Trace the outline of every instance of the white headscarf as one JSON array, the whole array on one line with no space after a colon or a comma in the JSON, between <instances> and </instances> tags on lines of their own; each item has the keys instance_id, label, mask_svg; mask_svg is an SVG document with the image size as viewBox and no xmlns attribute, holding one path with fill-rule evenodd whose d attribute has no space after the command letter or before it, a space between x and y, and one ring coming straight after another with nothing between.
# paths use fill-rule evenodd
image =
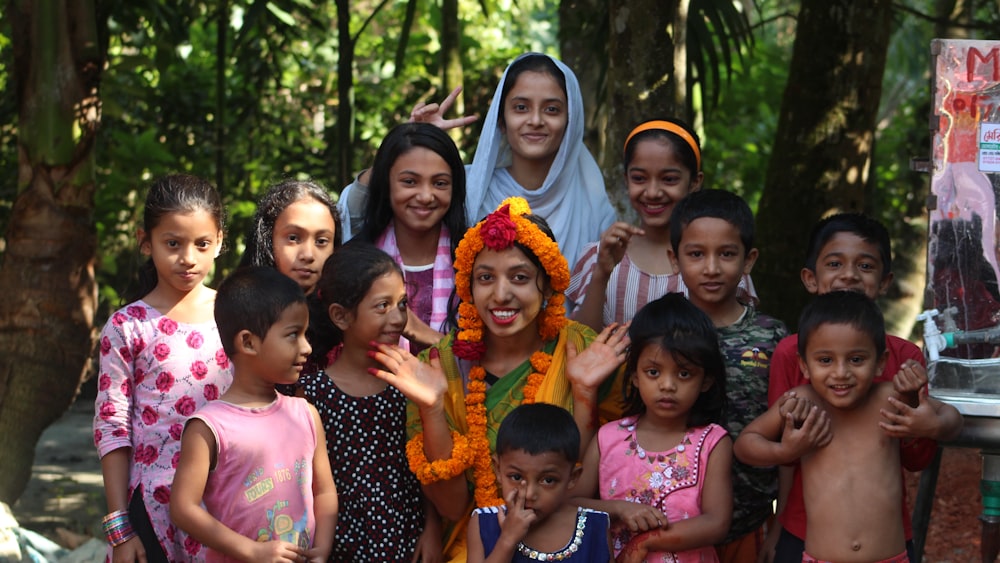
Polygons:
<instances>
[{"instance_id":1,"label":"white headscarf","mask_svg":"<svg viewBox=\"0 0 1000 563\"><path fill-rule=\"evenodd\" d=\"M494 94L472 164L468 171L466 207L469 225L473 225L495 209L506 198L516 196L524 198L529 204L533 213L546 219L554 234L562 252L572 268L585 244L598 240L602 232L614 222L616 216L606 192L602 174L593 157L583 143L584 125L584 109L578 81L571 69L556 59L549 57L562 72L565 78L568 103L568 122L560 148L541 187L536 190L527 190L517 183L506 169L512 162L511 149L498 121L502 94L510 67L508 66ZM512 64L527 56L539 53L527 53L518 57Z\"/></svg>"}]
</instances>

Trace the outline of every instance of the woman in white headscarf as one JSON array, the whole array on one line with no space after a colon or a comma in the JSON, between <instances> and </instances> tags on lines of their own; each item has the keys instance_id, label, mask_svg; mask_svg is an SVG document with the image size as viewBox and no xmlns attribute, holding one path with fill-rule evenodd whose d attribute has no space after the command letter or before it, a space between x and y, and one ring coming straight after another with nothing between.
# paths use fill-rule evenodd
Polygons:
<instances>
[{"instance_id":1,"label":"woman in white headscarf","mask_svg":"<svg viewBox=\"0 0 1000 563\"><path fill-rule=\"evenodd\" d=\"M606 193L602 173L583 142L584 114L579 84L572 70L556 59L539 53L526 53L515 59L505 71L493 97L472 165L468 168L466 206L469 224L473 224L496 208L501 201L514 195L524 198L536 214L545 218L551 227L562 252L570 264L575 263L583 246L596 240L615 221L615 213ZM348 237L359 230L366 189L357 181L342 192L339 205ZM418 105L410 116L415 121L426 121L445 128L468 124L475 118L443 119L442 115L450 106L456 91L440 104Z\"/></svg>"}]
</instances>

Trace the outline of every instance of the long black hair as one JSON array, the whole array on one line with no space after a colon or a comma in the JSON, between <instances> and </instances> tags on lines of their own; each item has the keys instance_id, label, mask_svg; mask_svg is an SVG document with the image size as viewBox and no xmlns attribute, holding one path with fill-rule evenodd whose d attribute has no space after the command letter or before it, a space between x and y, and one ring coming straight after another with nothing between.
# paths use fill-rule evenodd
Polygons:
<instances>
[{"instance_id":1,"label":"long black hair","mask_svg":"<svg viewBox=\"0 0 1000 563\"><path fill-rule=\"evenodd\" d=\"M460 153L451 138L441 129L426 123L406 123L394 127L383 140L376 154L369 181L369 192L365 213L365 221L358 235L361 240L374 243L388 226L393 217L390 193L391 180L390 172L397 159L417 146L430 150L442 158L451 170L452 181L451 205L441 221L450 231L452 256L467 228L465 208L466 192L466 174Z\"/></svg>"}]
</instances>

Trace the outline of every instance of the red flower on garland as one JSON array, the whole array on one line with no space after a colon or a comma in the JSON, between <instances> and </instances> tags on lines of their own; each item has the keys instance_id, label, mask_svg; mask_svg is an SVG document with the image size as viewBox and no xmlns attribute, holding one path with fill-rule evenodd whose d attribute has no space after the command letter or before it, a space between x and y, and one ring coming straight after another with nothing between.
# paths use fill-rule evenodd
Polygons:
<instances>
[{"instance_id":1,"label":"red flower on garland","mask_svg":"<svg viewBox=\"0 0 1000 563\"><path fill-rule=\"evenodd\" d=\"M494 251L501 251L511 247L517 237L517 229L515 223L510 217L509 203L502 207L495 212L488 215L481 228L481 234L484 245Z\"/></svg>"},{"instance_id":2,"label":"red flower on garland","mask_svg":"<svg viewBox=\"0 0 1000 563\"><path fill-rule=\"evenodd\" d=\"M475 342L462 340L456 338L452 344L452 350L454 355L460 358L471 361L478 361L484 355L486 347L485 343L480 341Z\"/></svg>"}]
</instances>

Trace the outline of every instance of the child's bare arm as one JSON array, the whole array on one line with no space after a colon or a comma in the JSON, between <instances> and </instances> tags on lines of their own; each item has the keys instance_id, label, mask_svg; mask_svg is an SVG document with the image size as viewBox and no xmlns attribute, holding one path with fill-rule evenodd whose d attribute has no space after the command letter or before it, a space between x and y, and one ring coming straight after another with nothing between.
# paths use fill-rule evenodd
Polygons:
<instances>
[{"instance_id":1,"label":"child's bare arm","mask_svg":"<svg viewBox=\"0 0 1000 563\"><path fill-rule=\"evenodd\" d=\"M326 445L324 428L318 412L314 406L309 405L313 421L313 425L317 438L317 444L313 459L313 483L312 490L314 498L314 510L316 526L313 543L313 547L305 553L311 563L325 563L332 550L339 508L337 490L333 478Z\"/></svg>"},{"instance_id":2,"label":"child's bare arm","mask_svg":"<svg viewBox=\"0 0 1000 563\"><path fill-rule=\"evenodd\" d=\"M176 525L206 546L242 561L277 563L300 562L304 552L294 544L278 541L259 543L239 534L223 524L203 508L202 501L213 454L216 449L215 436L204 422L196 418L188 422L183 434L181 451L171 490L170 515Z\"/></svg>"},{"instance_id":3,"label":"child's bare arm","mask_svg":"<svg viewBox=\"0 0 1000 563\"><path fill-rule=\"evenodd\" d=\"M730 527L732 515L732 441L727 436L717 444L710 454L702 494L702 514L691 518L669 523L665 527L637 536L630 542L624 551L645 553L663 551L676 552L689 550L716 544L724 538Z\"/></svg>"},{"instance_id":4,"label":"child's bare arm","mask_svg":"<svg viewBox=\"0 0 1000 563\"><path fill-rule=\"evenodd\" d=\"M621 222L616 222L601 235L599 242L597 262L592 270L590 282L587 286L582 303L572 315L575 320L588 326L598 333L603 327L603 312L606 301L606 292L610 277L614 269L622 260L626 252L630 238L638 234L643 234L642 230L627 223Z\"/></svg>"},{"instance_id":5,"label":"child's bare arm","mask_svg":"<svg viewBox=\"0 0 1000 563\"><path fill-rule=\"evenodd\" d=\"M737 458L750 465L760 466L783 465L797 460L810 451L827 445L832 438L832 431L828 414L815 405L811 406L801 424L797 424L794 413L789 413L784 416L780 414L781 402L772 406L769 410L746 426L734 445L734 452Z\"/></svg>"}]
</instances>

